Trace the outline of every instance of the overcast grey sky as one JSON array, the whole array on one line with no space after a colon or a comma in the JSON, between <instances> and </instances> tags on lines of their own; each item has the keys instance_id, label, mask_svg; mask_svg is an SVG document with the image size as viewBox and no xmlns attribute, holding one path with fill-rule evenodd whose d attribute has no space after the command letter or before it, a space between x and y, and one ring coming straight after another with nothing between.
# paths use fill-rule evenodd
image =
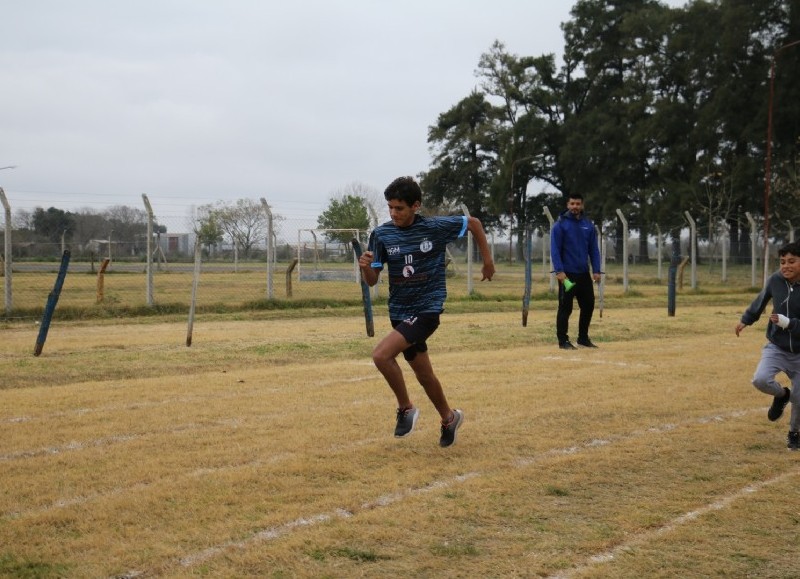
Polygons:
<instances>
[{"instance_id":1,"label":"overcast grey sky","mask_svg":"<svg viewBox=\"0 0 800 579\"><path fill-rule=\"evenodd\" d=\"M0 62L3 78L0 100L0 167L17 164L17 168L0 170L0 182L14 209L52 206L70 210L87 207L99 210L121 204L142 208L141 193L147 193L158 218L187 215L186 207L224 200L265 197L281 216L314 218L327 206L331 194L356 181L381 191L396 175L416 174L430 167L427 128L479 84L474 74L480 56L498 39L517 55L561 54L563 40L560 24L568 19L572 2L557 0L197 0L30 0L3 2Z\"/></svg>"}]
</instances>

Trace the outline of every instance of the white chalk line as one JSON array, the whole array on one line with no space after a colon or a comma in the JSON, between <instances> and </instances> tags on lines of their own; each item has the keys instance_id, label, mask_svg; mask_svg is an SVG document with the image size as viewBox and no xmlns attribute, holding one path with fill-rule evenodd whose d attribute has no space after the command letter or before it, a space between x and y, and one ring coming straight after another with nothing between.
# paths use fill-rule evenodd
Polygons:
<instances>
[{"instance_id":1,"label":"white chalk line","mask_svg":"<svg viewBox=\"0 0 800 579\"><path fill-rule=\"evenodd\" d=\"M583 364L590 364L614 366L629 368L652 368L652 364L638 363L632 363L621 361L614 361L575 355L550 355L542 357L542 359L548 361L579 361Z\"/></svg>"},{"instance_id":2,"label":"white chalk line","mask_svg":"<svg viewBox=\"0 0 800 579\"><path fill-rule=\"evenodd\" d=\"M208 548L180 559L178 563L183 567L190 567L204 562L230 549L245 549L259 543L275 540L299 528L310 527L336 519L349 519L360 513L388 506L412 497L444 489L480 475L476 473L468 473L444 480L434 481L423 487L406 490L379 497L375 500L362 503L357 510L338 508L327 513L322 513L299 519L258 531L249 537L240 541L230 542Z\"/></svg>"},{"instance_id":3,"label":"white chalk line","mask_svg":"<svg viewBox=\"0 0 800 579\"><path fill-rule=\"evenodd\" d=\"M13 452L0 455L0 462L4 462L66 453L130 442L156 435L171 434L193 430L198 430L206 428L213 423L188 423L166 429L154 430L141 433L123 434L85 441L72 441L61 445ZM229 421L221 420L213 422L214 425L225 426L230 426Z\"/></svg>"},{"instance_id":4,"label":"white chalk line","mask_svg":"<svg viewBox=\"0 0 800 579\"><path fill-rule=\"evenodd\" d=\"M760 407L755 409L733 411L723 414L719 414L702 417L678 423L669 423L640 430L631 431L630 433L613 436L603 439L593 439L583 444L557 449L552 449L531 457L521 457L515 460L515 466L520 467L526 467L553 456L574 454L578 452L596 447L627 441L650 434L666 433L680 428L698 424L720 423L745 416L749 414L764 412Z\"/></svg>"},{"instance_id":5,"label":"white chalk line","mask_svg":"<svg viewBox=\"0 0 800 579\"><path fill-rule=\"evenodd\" d=\"M654 433L663 433L694 424L720 423L764 410L759 408L701 417L678 424L667 424L605 439L588 440L585 444L549 450L532 457L520 457L512 463L517 468L524 468L554 456L575 454L593 448L617 443ZM242 549L259 542L277 539L297 529L312 526L335 519L351 518L357 514L344 509L336 509L330 512L313 515L258 531L248 538L237 542L228 542L182 558L179 562L180 566L189 567L223 553L227 549ZM361 506L361 511L384 507L419 494L445 488L476 477L483 476L488 473L475 472L433 482L419 489L411 489L380 497ZM156 483L142 483L131 486L112 489L101 493L57 501L46 507L23 512L5 513L12 518L18 518L55 509L84 504L96 500L145 490ZM19 453L25 457L29 456L79 450L99 446L130 441L146 435L125 435L90 441L86 443L70 443L59 448L51 448ZM221 472L244 468L255 468L274 461L262 461L258 460L238 465L199 469L186 476L208 476ZM694 512L684 515L671 524L672 528L711 510L723 508L738 497L752 491L745 489L736 495ZM589 566L612 560L614 555L636 543L629 543L602 554L594 556L585 564ZM185 425L169 430L175 432L209 425ZM371 441L355 441L352 445L363 446ZM668 532L669 525L651 533L655 537L657 531ZM758 488L779 480L775 479L759 485L751 485ZM132 571L131 577L139 573ZM0 460L9 458L1 455ZM152 432L146 436L158 433Z\"/></svg>"},{"instance_id":6,"label":"white chalk line","mask_svg":"<svg viewBox=\"0 0 800 579\"><path fill-rule=\"evenodd\" d=\"M200 424L190 423L167 429L139 434L129 434L80 442L74 441L60 446L21 451L0 456L0 462L38 457L78 451L129 442L160 434L170 434L208 427L208 423ZM597 439L589 441L585 444L550 450L531 457L520 457L514 461L514 466L523 468L554 456L574 454L582 450L632 439L643 435L673 430L680 425L666 424L657 427L605 439ZM2 516L16 519L71 506L81 505L130 492L142 491L156 483L148 483L115 488L105 491L56 501L52 504L33 509L2 513ZM256 460L238 464L215 467L207 467L187 473L187 477L204 476L250 468L257 468L294 457L295 453L284 453L265 460ZM753 409L745 411L736 411L723 415L713 415L699 418L683 424L719 422L732 418L737 418L753 412L759 412L763 409ZM339 452L362 447L379 442L383 438L370 438L351 441L346 444L334 444L329 447L329 452ZM217 421L214 425L229 426L229 421ZM178 480L184 477L172 477L168 480Z\"/></svg>"},{"instance_id":7,"label":"white chalk line","mask_svg":"<svg viewBox=\"0 0 800 579\"><path fill-rule=\"evenodd\" d=\"M142 492L158 484L176 483L187 478L197 478L248 469L254 469L280 463L297 457L297 453L281 453L267 458L215 467L203 467L174 476L163 478L156 482L136 483L128 486L112 488L107 490L55 501L50 504L21 511L9 511L0 515L9 519L18 519L41 514L63 508L82 505L129 493ZM155 434L165 434L188 430L186 427L179 427L173 430L158 432L150 432L145 435L131 435L109 439L97 439L89 444L81 443L72 443L59 448L40 449L36 456L47 454L56 454L66 451L75 451L139 439ZM345 444L329 445L328 452L345 452L349 450L374 444L383 441L385 437L355 440ZM27 458L35 455L28 453L22 458Z\"/></svg>"},{"instance_id":8,"label":"white chalk line","mask_svg":"<svg viewBox=\"0 0 800 579\"><path fill-rule=\"evenodd\" d=\"M781 474L775 477L746 486L712 503L688 512L649 532L636 532L629 541L616 546L604 552L593 555L583 563L569 569L547 577L546 579L566 579L600 565L611 562L619 555L628 551L637 546L643 545L673 531L680 526L691 522L711 512L718 511L726 508L736 501L753 494L767 487L781 482L787 479L800 475L800 468Z\"/></svg>"},{"instance_id":9,"label":"white chalk line","mask_svg":"<svg viewBox=\"0 0 800 579\"><path fill-rule=\"evenodd\" d=\"M246 389L239 389L233 392L227 391L210 395L196 395L190 396L182 395L156 401L144 402L133 402L125 404L109 405L92 408L78 408L67 411L62 411L32 416L15 416L0 418L0 424L23 424L35 421L45 421L72 416L79 416L94 413L101 413L136 410L168 406L174 404L179 404L183 405L200 401L208 401L227 400L239 398L244 394L263 394L273 392L280 392L280 388L270 387L256 387ZM373 373L359 377L339 379L334 378L315 382L314 386L323 387L344 383L354 383L375 380L377 376Z\"/></svg>"},{"instance_id":10,"label":"white chalk line","mask_svg":"<svg viewBox=\"0 0 800 579\"><path fill-rule=\"evenodd\" d=\"M299 528L306 528L336 519L350 519L359 513L339 508L329 512L315 514L257 531L249 537L240 541L223 543L183 557L177 563L183 567L191 567L223 553L228 549L243 549L258 543L277 539ZM516 468L524 468L553 456L576 454L593 448L631 440L641 436L662 433L697 424L720 424L732 419L739 418L755 412L760 412L764 409L752 409L708 416L686 421L680 424L667 424L606 439L591 440L584 444L546 451L536 456L520 458L513 461L512 466ZM359 511L365 511L384 507L420 494L447 488L465 481L490 474L490 471L469 473L434 481L421 488L409 489L380 497L362 504Z\"/></svg>"}]
</instances>

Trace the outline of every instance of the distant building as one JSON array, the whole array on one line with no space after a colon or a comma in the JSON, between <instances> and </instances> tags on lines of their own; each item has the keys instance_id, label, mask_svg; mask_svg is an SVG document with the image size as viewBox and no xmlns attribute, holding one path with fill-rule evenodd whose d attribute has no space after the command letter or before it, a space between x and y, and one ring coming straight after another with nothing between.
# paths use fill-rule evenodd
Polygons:
<instances>
[{"instance_id":1,"label":"distant building","mask_svg":"<svg viewBox=\"0 0 800 579\"><path fill-rule=\"evenodd\" d=\"M187 255L191 253L192 245L192 239L193 235L188 233L164 233L158 235L158 242L161 249L166 255L173 255L180 254Z\"/></svg>"}]
</instances>

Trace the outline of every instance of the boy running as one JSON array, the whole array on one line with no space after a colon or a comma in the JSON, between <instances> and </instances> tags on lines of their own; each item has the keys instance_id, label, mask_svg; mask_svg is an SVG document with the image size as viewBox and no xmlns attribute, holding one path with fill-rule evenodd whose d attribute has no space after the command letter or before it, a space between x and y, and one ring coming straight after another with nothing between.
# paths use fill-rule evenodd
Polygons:
<instances>
[{"instance_id":1,"label":"boy running","mask_svg":"<svg viewBox=\"0 0 800 579\"><path fill-rule=\"evenodd\" d=\"M361 275L368 285L375 286L383 268L388 265L389 287L389 316L393 330L375 346L372 356L375 364L396 396L398 406L395 437L405 437L412 432L419 417L419 410L413 403L408 393L402 370L396 359L401 352L441 417L440 447L448 447L455 442L457 432L464 419L464 412L450 407L440 382L434 373L428 353L426 341L437 329L446 298L445 261L447 244L471 231L476 241L483 260L482 280L491 280L496 271L482 224L477 218L464 216L426 217L417 214L422 202L422 190L412 177L401 177L394 180L383 193L388 205L391 220L374 229L370 236L368 247L359 260Z\"/></svg>"},{"instance_id":2,"label":"boy running","mask_svg":"<svg viewBox=\"0 0 800 579\"><path fill-rule=\"evenodd\" d=\"M766 329L767 343L763 348L760 360L751 383L759 390L774 397L767 414L769 421L776 421L782 416L785 406L791 401L792 405L787 444L789 450L800 450L800 264L800 244L790 243L779 248L780 269L769 277L764 288L745 311L735 329L737 337L744 328L757 322L771 299L773 308ZM782 386L775 378L779 372L785 373L791 382L792 389ZM799 294L794 294L796 288Z\"/></svg>"}]
</instances>

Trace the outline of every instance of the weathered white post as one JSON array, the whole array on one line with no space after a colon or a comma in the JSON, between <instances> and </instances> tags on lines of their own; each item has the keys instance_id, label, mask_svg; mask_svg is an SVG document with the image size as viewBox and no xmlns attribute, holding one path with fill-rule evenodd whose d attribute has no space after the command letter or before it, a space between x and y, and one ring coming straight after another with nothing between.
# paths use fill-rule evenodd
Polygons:
<instances>
[{"instance_id":1,"label":"weathered white post","mask_svg":"<svg viewBox=\"0 0 800 579\"><path fill-rule=\"evenodd\" d=\"M152 259L153 251L152 246L153 230L154 214L148 198L146 194L142 194L142 198L148 215L147 222L146 257L146 302L148 306L153 306L153 278Z\"/></svg>"},{"instance_id":2,"label":"weathered white post","mask_svg":"<svg viewBox=\"0 0 800 579\"><path fill-rule=\"evenodd\" d=\"M657 238L657 278L659 281L662 280L662 262L663 258L662 254L663 250L663 242L661 230L660 225L656 224Z\"/></svg>"},{"instance_id":3,"label":"weathered white post","mask_svg":"<svg viewBox=\"0 0 800 579\"><path fill-rule=\"evenodd\" d=\"M261 202L267 216L267 227L268 231L266 236L267 244L266 250L267 256L267 298L272 300L274 295L273 288L273 262L274 258L273 231L273 216L270 208L265 198L261 197Z\"/></svg>"},{"instance_id":4,"label":"weathered white post","mask_svg":"<svg viewBox=\"0 0 800 579\"><path fill-rule=\"evenodd\" d=\"M727 283L727 266L729 249L729 245L728 241L729 239L728 226L723 222L722 230L720 235L721 241L722 269L722 283Z\"/></svg>"},{"instance_id":5,"label":"weathered white post","mask_svg":"<svg viewBox=\"0 0 800 579\"><path fill-rule=\"evenodd\" d=\"M756 275L757 253L756 249L757 239L757 229L755 221L749 212L746 212L745 215L750 225L751 251L751 285L756 288Z\"/></svg>"},{"instance_id":6,"label":"weathered white post","mask_svg":"<svg viewBox=\"0 0 800 579\"><path fill-rule=\"evenodd\" d=\"M616 209L616 213L623 226L623 292L627 294L628 288L628 250L629 234L628 223L620 209Z\"/></svg>"},{"instance_id":7,"label":"weathered white post","mask_svg":"<svg viewBox=\"0 0 800 579\"><path fill-rule=\"evenodd\" d=\"M684 214L690 226L690 245L691 267L691 285L692 289L696 289L697 283L697 230L696 223L689 212L686 210Z\"/></svg>"},{"instance_id":8,"label":"weathered white post","mask_svg":"<svg viewBox=\"0 0 800 579\"><path fill-rule=\"evenodd\" d=\"M473 235L468 230L467 237L467 294L472 296L473 290L472 267L473 260L472 258L473 250ZM468 219L470 216L470 212L466 205L462 203L461 206L462 211Z\"/></svg>"},{"instance_id":9,"label":"weathered white post","mask_svg":"<svg viewBox=\"0 0 800 579\"><path fill-rule=\"evenodd\" d=\"M550 281L549 284L549 291L552 293L555 289L555 277L554 272L550 271L552 267L548 268L548 262L552 262L549 259L550 236L549 234L552 230L554 223L554 219L548 207L546 205L543 209L543 214L547 217L549 224L549 231L547 236L543 233L543 242L546 236L549 242L543 244L543 265L545 274L549 274Z\"/></svg>"},{"instance_id":10,"label":"weathered white post","mask_svg":"<svg viewBox=\"0 0 800 579\"><path fill-rule=\"evenodd\" d=\"M0 201L5 209L4 234L4 242L5 246L4 253L4 274L5 296L5 309L6 315L12 314L12 261L11 208L9 203L2 188L0 188Z\"/></svg>"}]
</instances>

